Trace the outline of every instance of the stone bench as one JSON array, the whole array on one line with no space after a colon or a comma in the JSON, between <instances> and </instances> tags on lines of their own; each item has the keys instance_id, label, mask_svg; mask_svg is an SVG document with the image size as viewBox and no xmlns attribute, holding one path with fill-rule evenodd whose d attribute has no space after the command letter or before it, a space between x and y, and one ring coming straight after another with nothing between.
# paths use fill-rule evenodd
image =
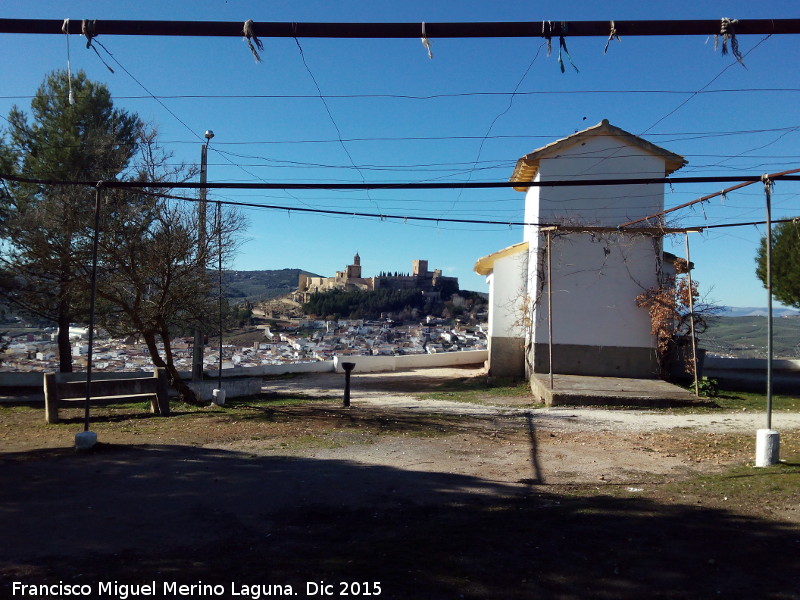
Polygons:
<instances>
[{"instance_id":1,"label":"stone bench","mask_svg":"<svg viewBox=\"0 0 800 600\"><path fill-rule=\"evenodd\" d=\"M90 405L98 405L150 401L152 414L165 416L169 414L168 379L164 368L155 368L152 376L135 378L91 380L90 389ZM69 407L78 408L86 405L86 381L68 381L69 374L61 373L44 373L45 412L46 422L50 424L59 422L59 409Z\"/></svg>"}]
</instances>

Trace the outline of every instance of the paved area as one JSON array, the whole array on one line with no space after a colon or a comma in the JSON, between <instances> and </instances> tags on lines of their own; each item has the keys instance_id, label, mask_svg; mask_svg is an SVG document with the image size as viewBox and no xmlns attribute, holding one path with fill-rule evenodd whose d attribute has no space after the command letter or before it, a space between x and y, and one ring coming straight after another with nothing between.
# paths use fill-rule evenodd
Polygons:
<instances>
[{"instance_id":1,"label":"paved area","mask_svg":"<svg viewBox=\"0 0 800 600\"><path fill-rule=\"evenodd\" d=\"M638 379L554 374L551 388L549 374L536 374L531 381L532 390L535 397L549 406L610 405L637 406L668 406L690 404L700 402L692 393L680 387L658 379Z\"/></svg>"}]
</instances>

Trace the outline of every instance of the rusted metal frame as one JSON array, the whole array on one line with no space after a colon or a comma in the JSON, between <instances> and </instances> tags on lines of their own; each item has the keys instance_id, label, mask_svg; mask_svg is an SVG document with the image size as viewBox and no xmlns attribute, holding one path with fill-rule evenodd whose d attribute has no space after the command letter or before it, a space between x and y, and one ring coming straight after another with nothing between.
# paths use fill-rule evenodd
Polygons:
<instances>
[{"instance_id":1,"label":"rusted metal frame","mask_svg":"<svg viewBox=\"0 0 800 600\"><path fill-rule=\"evenodd\" d=\"M451 183L433 182L387 183L383 182L365 183L329 183L263 182L256 183L234 182L211 182L204 184L196 182L155 182L113 181L105 182L106 188L123 189L131 188L139 189L150 185L166 189L278 189L301 190L387 190L450 189L500 189L512 187L576 187L622 185L717 183L738 182L749 182L753 183L761 181L761 175L748 176L713 176L670 178L641 178L566 180L527 182L522 183L503 181L479 182L472 181ZM33 183L43 185L77 185L94 186L96 182L83 180L65 180L25 178L6 173L0 173L0 179L23 183ZM800 176L786 175L779 173L769 175L771 180L800 181ZM784 173L800 173L799 169ZM627 227L632 223L625 223L619 227Z\"/></svg>"},{"instance_id":2,"label":"rusted metal frame","mask_svg":"<svg viewBox=\"0 0 800 600\"><path fill-rule=\"evenodd\" d=\"M632 226L636 224L652 220L681 209L686 208L698 203L703 202L718 196L723 195L758 182L761 182L764 176L757 179L748 178L747 180L718 192L713 193L680 205L665 210L658 213L622 224L618 227L623 228ZM766 175L770 180L791 175L796 173L800 173L800 169L793 169L777 173ZM787 179L795 179L787 177Z\"/></svg>"},{"instance_id":3,"label":"rusted metal frame","mask_svg":"<svg viewBox=\"0 0 800 600\"><path fill-rule=\"evenodd\" d=\"M431 38L460 38L599 37L607 38L611 29L611 20L580 21L535 21L515 22L450 22L426 23L426 35ZM253 30L261 37L286 38L419 38L421 34L421 22L389 23L252 22ZM183 37L241 37L243 33L243 22L217 21L109 20L93 20L94 35L178 36ZM721 19L702 20L640 20L614 21L615 33L620 36L702 36L721 34ZM800 19L747 19L736 22L735 31L736 35L800 34ZM64 19L0 19L0 33L33 34L63 34ZM80 33L81 19L71 19L75 29L72 33ZM548 31L543 31L543 22L549 23Z\"/></svg>"}]
</instances>

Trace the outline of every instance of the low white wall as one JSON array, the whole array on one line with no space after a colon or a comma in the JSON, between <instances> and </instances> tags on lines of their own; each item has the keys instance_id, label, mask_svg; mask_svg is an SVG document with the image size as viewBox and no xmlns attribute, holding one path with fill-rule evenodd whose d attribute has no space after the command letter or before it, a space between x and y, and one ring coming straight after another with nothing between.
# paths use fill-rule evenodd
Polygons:
<instances>
[{"instance_id":1,"label":"low white wall","mask_svg":"<svg viewBox=\"0 0 800 600\"><path fill-rule=\"evenodd\" d=\"M761 359L725 358L706 355L704 362L704 368L727 371L748 370L761 370L766 371L767 365L767 359ZM800 376L800 360L788 359L777 359L773 361L773 369L777 371L796 371Z\"/></svg>"},{"instance_id":2,"label":"low white wall","mask_svg":"<svg viewBox=\"0 0 800 600\"><path fill-rule=\"evenodd\" d=\"M416 368L430 368L450 366L458 366L476 364L482 364L488 359L488 351L483 350L396 356L337 356L333 359L336 372L343 372L341 362L351 362L356 364L354 372L370 372L391 371Z\"/></svg>"},{"instance_id":3,"label":"low white wall","mask_svg":"<svg viewBox=\"0 0 800 600\"><path fill-rule=\"evenodd\" d=\"M329 372L334 370L334 360L322 361L303 363L285 363L274 365L263 365L255 367L236 367L229 369L222 369L222 375L223 379L227 378L271 376L289 373L306 373ZM213 379L218 379L219 369L206 369L205 371L208 376ZM191 379L191 372L180 373L185 380Z\"/></svg>"},{"instance_id":4,"label":"low white wall","mask_svg":"<svg viewBox=\"0 0 800 600\"><path fill-rule=\"evenodd\" d=\"M252 378L229 379L223 378L221 389L225 391L226 399L254 396L260 394L262 389L262 382L261 378L254 377ZM189 386L201 400L211 402L213 395L213 390L219 388L219 381L214 381L207 380L197 383L188 383ZM170 387L170 396L174 397L178 395Z\"/></svg>"},{"instance_id":5,"label":"low white wall","mask_svg":"<svg viewBox=\"0 0 800 600\"><path fill-rule=\"evenodd\" d=\"M745 359L712 357L706 356L703 365L702 375L710 378L717 379L722 387L747 390L757 392L765 392L767 375L767 359ZM795 395L800 393L800 360L777 359L773 361L772 381L774 390L778 393Z\"/></svg>"},{"instance_id":6,"label":"low white wall","mask_svg":"<svg viewBox=\"0 0 800 600\"><path fill-rule=\"evenodd\" d=\"M254 395L260 392L263 377L294 373L344 372L340 367L341 362L356 362L356 372L375 372L419 368L429 368L478 364L482 364L488 359L488 352L484 350L398 356L337 356L332 360L307 363L288 363L277 365L264 365L256 367L239 367L222 370L222 387L226 392L226 399ZM43 386L43 376L42 372L24 373L0 373L0 388L31 388L29 399L38 400ZM202 399L210 401L213 389L219 387L217 370L206 370L209 379L199 383L191 383L191 372L181 372L180 374ZM94 372L93 379L113 379L147 375L148 373L116 372L112 373ZM85 373L74 373L69 377L77 380L85 379Z\"/></svg>"},{"instance_id":7,"label":"low white wall","mask_svg":"<svg viewBox=\"0 0 800 600\"><path fill-rule=\"evenodd\" d=\"M0 372L0 389L11 387L43 387L43 372ZM102 380L123 379L135 377L145 377L153 375L153 369L147 371L127 372L103 372L93 371L92 376L92 380ZM85 372L74 372L76 373L61 374L61 381L85 381L86 376Z\"/></svg>"}]
</instances>

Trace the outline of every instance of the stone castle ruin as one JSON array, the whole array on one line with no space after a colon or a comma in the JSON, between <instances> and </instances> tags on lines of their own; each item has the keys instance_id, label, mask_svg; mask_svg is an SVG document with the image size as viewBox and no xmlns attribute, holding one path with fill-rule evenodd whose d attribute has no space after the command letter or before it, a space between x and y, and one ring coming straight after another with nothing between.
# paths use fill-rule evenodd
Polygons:
<instances>
[{"instance_id":1,"label":"stone castle ruin","mask_svg":"<svg viewBox=\"0 0 800 600\"><path fill-rule=\"evenodd\" d=\"M344 270L336 272L335 277L317 277L301 274L299 278L298 288L292 295L292 299L299 303L304 303L309 301L312 294L336 290L351 290L373 291L381 289L416 289L429 294L437 294L444 290L452 292L458 291L458 278L443 276L441 270L437 269L432 272L428 270L428 261L419 259L412 261L412 272L406 275L396 274L383 274L371 277L363 277L360 256L356 252L352 264L346 266Z\"/></svg>"}]
</instances>

